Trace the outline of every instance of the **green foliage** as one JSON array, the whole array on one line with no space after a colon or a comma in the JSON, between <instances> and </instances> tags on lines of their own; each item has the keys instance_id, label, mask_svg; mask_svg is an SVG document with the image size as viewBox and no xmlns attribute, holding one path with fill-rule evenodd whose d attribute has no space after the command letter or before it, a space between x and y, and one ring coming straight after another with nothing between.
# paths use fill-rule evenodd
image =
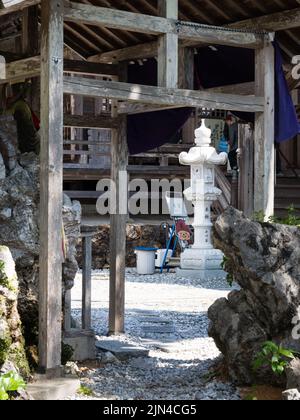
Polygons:
<instances>
[{"instance_id":1,"label":"green foliage","mask_svg":"<svg viewBox=\"0 0 300 420\"><path fill-rule=\"evenodd\" d=\"M300 217L296 215L296 210L293 204L288 209L288 216L285 218L280 219L282 218L271 217L270 220L271 223L275 223L292 226L296 226L300 227Z\"/></svg>"},{"instance_id":2,"label":"green foliage","mask_svg":"<svg viewBox=\"0 0 300 420\"><path fill-rule=\"evenodd\" d=\"M78 389L78 394L81 395L90 397L94 395L93 391L89 388L85 386L81 386L79 390Z\"/></svg>"},{"instance_id":3,"label":"green foliage","mask_svg":"<svg viewBox=\"0 0 300 420\"><path fill-rule=\"evenodd\" d=\"M295 226L300 227L300 218L298 215L297 217L297 212L294 206L295 205L292 205L287 209L288 213L287 217L283 218L278 218L274 216L271 216L268 220L269 223L273 223L291 226ZM260 223L264 223L265 221L265 215L262 210L261 212L257 212L253 214L252 220Z\"/></svg>"},{"instance_id":4,"label":"green foliage","mask_svg":"<svg viewBox=\"0 0 300 420\"><path fill-rule=\"evenodd\" d=\"M26 385L24 381L17 373L13 372L8 372L7 374L1 375L0 376L0 401L7 400L11 399L9 393L12 392L17 392L26 388Z\"/></svg>"},{"instance_id":5,"label":"green foliage","mask_svg":"<svg viewBox=\"0 0 300 420\"><path fill-rule=\"evenodd\" d=\"M261 368L270 366L274 374L279 375L279 376L283 374L288 364L288 359L293 360L295 357L293 351L283 348L273 342L269 341L263 344L262 351L258 353L253 365L254 370L257 370Z\"/></svg>"},{"instance_id":6,"label":"green foliage","mask_svg":"<svg viewBox=\"0 0 300 420\"><path fill-rule=\"evenodd\" d=\"M263 211L257 211L259 212L255 212L252 217L252 220L259 223L264 223L265 221L265 215Z\"/></svg>"},{"instance_id":7,"label":"green foliage","mask_svg":"<svg viewBox=\"0 0 300 420\"><path fill-rule=\"evenodd\" d=\"M68 362L72 360L74 354L74 350L71 346L64 343L62 343L62 347L61 352L62 353L61 360L62 365L65 366Z\"/></svg>"},{"instance_id":8,"label":"green foliage","mask_svg":"<svg viewBox=\"0 0 300 420\"><path fill-rule=\"evenodd\" d=\"M224 255L223 261L221 265L222 269L226 272L227 272L227 275L226 280L230 287L232 287L235 280L232 274L229 273L229 259L225 256Z\"/></svg>"}]
</instances>

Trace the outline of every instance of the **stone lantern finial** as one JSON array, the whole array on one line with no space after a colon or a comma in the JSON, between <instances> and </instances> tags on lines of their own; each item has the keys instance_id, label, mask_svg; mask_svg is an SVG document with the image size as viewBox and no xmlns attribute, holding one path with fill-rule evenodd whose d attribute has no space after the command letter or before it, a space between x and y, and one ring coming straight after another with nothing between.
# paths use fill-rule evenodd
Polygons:
<instances>
[{"instance_id":1,"label":"stone lantern finial","mask_svg":"<svg viewBox=\"0 0 300 420\"><path fill-rule=\"evenodd\" d=\"M196 130L195 131L195 141L196 145L201 147L210 146L211 142L211 134L212 134L211 130L207 127L206 128L205 119L202 119L202 123L200 127Z\"/></svg>"}]
</instances>

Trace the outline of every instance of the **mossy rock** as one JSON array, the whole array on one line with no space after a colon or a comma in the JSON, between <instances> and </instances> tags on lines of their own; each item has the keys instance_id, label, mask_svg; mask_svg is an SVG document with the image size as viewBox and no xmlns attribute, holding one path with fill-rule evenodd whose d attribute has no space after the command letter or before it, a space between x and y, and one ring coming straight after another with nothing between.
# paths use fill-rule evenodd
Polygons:
<instances>
[{"instance_id":1,"label":"mossy rock","mask_svg":"<svg viewBox=\"0 0 300 420\"><path fill-rule=\"evenodd\" d=\"M13 259L10 251L9 248L8 248L4 246L0 246L0 285L12 291L17 293L18 289L18 281L15 268L15 263Z\"/></svg>"},{"instance_id":2,"label":"mossy rock","mask_svg":"<svg viewBox=\"0 0 300 420\"><path fill-rule=\"evenodd\" d=\"M0 285L2 289L0 293L0 368L7 363L12 363L24 378L28 377L30 373L29 367L25 352L25 343L22 335L20 318L17 310L18 288L18 280L15 268L15 264L11 254L9 248L0 245Z\"/></svg>"}]
</instances>

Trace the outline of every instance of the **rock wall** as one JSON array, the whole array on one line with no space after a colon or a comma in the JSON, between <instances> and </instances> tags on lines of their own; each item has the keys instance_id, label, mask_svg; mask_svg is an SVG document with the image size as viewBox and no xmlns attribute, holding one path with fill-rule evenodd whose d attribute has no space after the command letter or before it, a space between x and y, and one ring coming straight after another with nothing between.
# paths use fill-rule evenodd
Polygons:
<instances>
[{"instance_id":1,"label":"rock wall","mask_svg":"<svg viewBox=\"0 0 300 420\"><path fill-rule=\"evenodd\" d=\"M0 372L5 373L11 371L16 371L26 378L29 374L29 368L25 352L24 341L21 323L18 311L18 292L19 292L17 275L15 269L15 264L11 254L8 248L0 245Z\"/></svg>"},{"instance_id":2,"label":"rock wall","mask_svg":"<svg viewBox=\"0 0 300 420\"><path fill-rule=\"evenodd\" d=\"M238 383L249 384L260 381L273 383L284 382L286 378L279 378L268 373L270 369L263 371L254 372L253 363L264 342L270 340L289 348L300 351L300 342L293 340L292 335L293 326L292 322L300 307L300 228L267 223L265 224L257 223L245 218L242 213L230 207L217 221L215 227L215 245L223 251L227 259L226 268L234 278L241 289L232 292L227 299L219 299L209 310L210 325L209 333L225 357L231 378Z\"/></svg>"},{"instance_id":3,"label":"rock wall","mask_svg":"<svg viewBox=\"0 0 300 420\"><path fill-rule=\"evenodd\" d=\"M33 153L16 156L11 170L6 167L6 177L0 180L0 244L9 247L15 261L20 290L18 302L18 306L23 325L27 345L29 346L37 344L38 324L38 296L39 230L39 158ZM68 289L72 287L78 265L75 257L76 253L76 246L80 233L81 207L79 202L72 202L65 195L64 199L63 216L65 233L67 240L67 253L65 262L63 266L63 282L64 288ZM5 131L0 131L0 140L4 138L4 134L14 130Z\"/></svg>"},{"instance_id":4,"label":"rock wall","mask_svg":"<svg viewBox=\"0 0 300 420\"><path fill-rule=\"evenodd\" d=\"M149 247L165 248L166 244L165 232L159 225L150 225L140 226L142 225L129 224L127 227L127 242L126 265L128 267L135 267L136 263L135 248L144 246ZM103 225L98 228L98 231L93 240L93 269L102 269L105 267L109 266L110 260L110 250L109 246L110 238L110 229L109 225ZM82 254L81 241L79 241L77 248L77 259L81 268L82 266Z\"/></svg>"}]
</instances>

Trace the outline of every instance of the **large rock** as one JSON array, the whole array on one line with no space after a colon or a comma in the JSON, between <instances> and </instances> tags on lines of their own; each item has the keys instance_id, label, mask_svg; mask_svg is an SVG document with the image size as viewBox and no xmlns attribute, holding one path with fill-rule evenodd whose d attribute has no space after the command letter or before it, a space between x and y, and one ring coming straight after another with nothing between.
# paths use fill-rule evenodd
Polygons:
<instances>
[{"instance_id":1,"label":"large rock","mask_svg":"<svg viewBox=\"0 0 300 420\"><path fill-rule=\"evenodd\" d=\"M4 179L6 176L6 169L3 158L1 152L0 155L0 180Z\"/></svg>"},{"instance_id":2,"label":"large rock","mask_svg":"<svg viewBox=\"0 0 300 420\"><path fill-rule=\"evenodd\" d=\"M300 393L300 359L294 359L289 365L287 369L286 368L287 382L287 388L288 390L293 389L298 389Z\"/></svg>"},{"instance_id":3,"label":"large rock","mask_svg":"<svg viewBox=\"0 0 300 420\"><path fill-rule=\"evenodd\" d=\"M215 245L223 251L227 258L226 267L240 287L241 291L233 291L227 299L218 300L209 310L210 325L209 333L225 357L231 378L240 383L247 384L259 381L277 383L285 380L267 374L270 370L254 372L253 363L264 342L270 340L287 345L293 349L298 350L300 342L292 341L293 319L297 314L300 302L300 228L267 223L263 224L254 222L244 217L242 213L230 207L217 221L215 227Z\"/></svg>"},{"instance_id":4,"label":"large rock","mask_svg":"<svg viewBox=\"0 0 300 420\"><path fill-rule=\"evenodd\" d=\"M0 243L9 247L16 263L16 268L19 280L20 291L18 300L19 310L25 331L26 343L30 345L37 344L38 322L38 288L39 256L39 159L33 152L19 156L18 163L5 179L0 180ZM65 262L63 266L63 285L65 290L72 287L75 276L78 269L78 265L75 257L76 253L76 245L80 235L81 205L77 202L71 202L68 197L64 197L63 217L65 234L67 241Z\"/></svg>"},{"instance_id":5,"label":"large rock","mask_svg":"<svg viewBox=\"0 0 300 420\"><path fill-rule=\"evenodd\" d=\"M26 378L29 374L29 368L26 357L24 346L24 341L22 333L22 327L17 307L18 293L18 280L15 269L15 264L11 254L8 248L0 245L0 373L6 373L10 371L15 371L20 373Z\"/></svg>"}]
</instances>

